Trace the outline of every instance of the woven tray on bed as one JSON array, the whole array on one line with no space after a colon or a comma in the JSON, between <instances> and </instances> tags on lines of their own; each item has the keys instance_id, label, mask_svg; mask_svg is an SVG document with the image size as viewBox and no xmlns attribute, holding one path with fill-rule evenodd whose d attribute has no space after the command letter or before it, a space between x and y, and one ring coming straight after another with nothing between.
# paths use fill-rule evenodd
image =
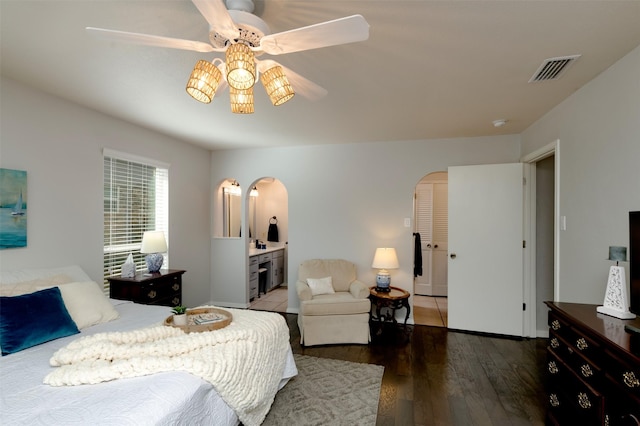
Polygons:
<instances>
[{"instance_id":1,"label":"woven tray on bed","mask_svg":"<svg viewBox=\"0 0 640 426\"><path fill-rule=\"evenodd\" d=\"M176 325L173 321L173 315L166 318L163 325L179 328L187 333L211 331L223 328L229 325L232 321L232 315L230 312L216 308L198 308L187 310L187 325ZM207 319L215 319L214 322L199 323L200 320L205 320Z\"/></svg>"}]
</instances>

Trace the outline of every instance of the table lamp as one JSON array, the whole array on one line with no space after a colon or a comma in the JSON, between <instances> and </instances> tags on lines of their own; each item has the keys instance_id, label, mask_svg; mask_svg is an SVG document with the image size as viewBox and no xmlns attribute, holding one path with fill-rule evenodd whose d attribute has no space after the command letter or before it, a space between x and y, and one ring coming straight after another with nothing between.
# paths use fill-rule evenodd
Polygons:
<instances>
[{"instance_id":1,"label":"table lamp","mask_svg":"<svg viewBox=\"0 0 640 426\"><path fill-rule=\"evenodd\" d=\"M156 273L161 269L163 262L163 256L161 253L167 252L167 244L163 231L146 231L143 235L140 252L147 255L145 258L148 272L152 273Z\"/></svg>"},{"instance_id":2,"label":"table lamp","mask_svg":"<svg viewBox=\"0 0 640 426\"><path fill-rule=\"evenodd\" d=\"M372 268L380 269L376 277L376 291L381 292L390 292L390 275L387 269L395 269L399 268L398 259L396 253L395 248L377 248L374 257Z\"/></svg>"},{"instance_id":3,"label":"table lamp","mask_svg":"<svg viewBox=\"0 0 640 426\"><path fill-rule=\"evenodd\" d=\"M632 319L636 316L629 311L629 301L627 293L625 274L624 267L618 265L620 261L625 262L627 261L626 255L627 251L627 247L609 246L609 261L616 261L616 265L610 267L608 281L603 306L597 306L597 312L601 313L622 319Z\"/></svg>"}]
</instances>

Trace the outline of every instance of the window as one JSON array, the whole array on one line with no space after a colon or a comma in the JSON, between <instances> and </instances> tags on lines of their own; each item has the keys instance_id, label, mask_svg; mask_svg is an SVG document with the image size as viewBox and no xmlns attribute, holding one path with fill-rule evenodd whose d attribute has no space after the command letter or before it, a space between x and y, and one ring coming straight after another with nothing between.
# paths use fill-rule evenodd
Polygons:
<instances>
[{"instance_id":1,"label":"window","mask_svg":"<svg viewBox=\"0 0 640 426\"><path fill-rule=\"evenodd\" d=\"M105 149L104 156L104 277L120 273L122 265L131 253L138 271L146 270L144 255L139 252L144 231L159 230L163 231L168 243L168 165L151 160ZM165 253L164 266L168 266L168 254ZM105 278L105 292L108 292L108 283Z\"/></svg>"}]
</instances>

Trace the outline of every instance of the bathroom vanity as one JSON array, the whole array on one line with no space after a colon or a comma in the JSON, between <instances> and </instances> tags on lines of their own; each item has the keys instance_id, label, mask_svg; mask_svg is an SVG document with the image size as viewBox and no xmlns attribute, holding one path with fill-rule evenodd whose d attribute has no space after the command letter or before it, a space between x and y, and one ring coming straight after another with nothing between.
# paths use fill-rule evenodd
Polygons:
<instances>
[{"instance_id":1,"label":"bathroom vanity","mask_svg":"<svg viewBox=\"0 0 640 426\"><path fill-rule=\"evenodd\" d=\"M250 299L254 299L276 287L284 283L285 248L280 246L263 249L250 248L249 253L249 277Z\"/></svg>"}]
</instances>

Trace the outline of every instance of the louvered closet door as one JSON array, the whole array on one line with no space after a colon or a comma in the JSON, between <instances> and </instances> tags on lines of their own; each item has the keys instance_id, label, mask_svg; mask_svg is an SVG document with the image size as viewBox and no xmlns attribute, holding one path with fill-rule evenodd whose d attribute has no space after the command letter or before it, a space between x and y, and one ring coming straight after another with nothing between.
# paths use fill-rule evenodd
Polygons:
<instances>
[{"instance_id":1,"label":"louvered closet door","mask_svg":"<svg viewBox=\"0 0 640 426\"><path fill-rule=\"evenodd\" d=\"M448 264L447 260L448 246L448 191L446 183L419 183L416 189L416 212L415 216L416 232L420 233L423 263L423 275L415 278L414 290L416 294L432 296L447 296Z\"/></svg>"},{"instance_id":2,"label":"louvered closet door","mask_svg":"<svg viewBox=\"0 0 640 426\"><path fill-rule=\"evenodd\" d=\"M433 186L433 207L432 230L432 240L433 240L431 276L432 292L432 296L447 296L448 266L448 185L444 183L435 183Z\"/></svg>"},{"instance_id":3,"label":"louvered closet door","mask_svg":"<svg viewBox=\"0 0 640 426\"><path fill-rule=\"evenodd\" d=\"M415 217L415 232L419 233L421 237L422 261L423 271L422 275L415 278L414 292L419 295L431 295L432 291L431 275L432 255L433 190L433 184L429 183L421 183L416 186Z\"/></svg>"}]
</instances>

